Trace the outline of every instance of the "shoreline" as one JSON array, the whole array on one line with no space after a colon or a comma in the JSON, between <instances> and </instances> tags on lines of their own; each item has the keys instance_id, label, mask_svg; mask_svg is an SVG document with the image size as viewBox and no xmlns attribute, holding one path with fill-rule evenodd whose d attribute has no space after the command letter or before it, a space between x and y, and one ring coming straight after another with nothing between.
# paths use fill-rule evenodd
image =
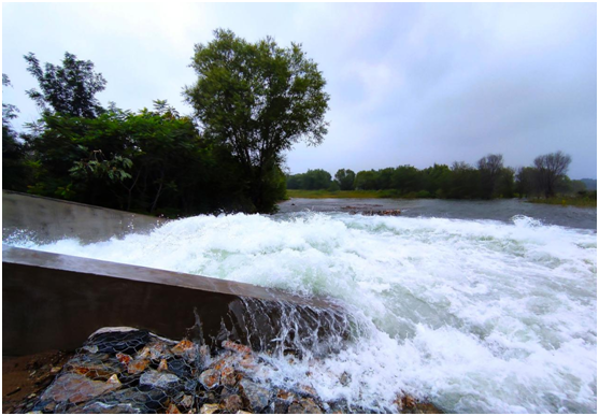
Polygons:
<instances>
[{"instance_id":1,"label":"shoreline","mask_svg":"<svg viewBox=\"0 0 599 416\"><path fill-rule=\"evenodd\" d=\"M310 190L287 190L287 201L293 199L386 199L411 201L418 200L441 199L441 198L402 197L393 195L393 192L387 191L376 191L366 190L344 191ZM454 201L474 201L472 202L487 201L489 202L507 199L516 199L520 201L528 203L576 207L581 208L597 208L597 204L596 200L583 199L574 197L557 197L546 199L535 198L531 199L519 198L508 198L488 200L472 199L462 199ZM452 201L452 199L442 199L443 200Z\"/></svg>"}]
</instances>

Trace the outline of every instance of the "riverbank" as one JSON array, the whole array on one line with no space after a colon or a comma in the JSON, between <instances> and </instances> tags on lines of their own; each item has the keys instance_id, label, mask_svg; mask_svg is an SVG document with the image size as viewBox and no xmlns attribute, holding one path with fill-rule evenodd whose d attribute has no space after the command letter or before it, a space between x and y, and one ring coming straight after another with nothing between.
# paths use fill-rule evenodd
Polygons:
<instances>
[{"instance_id":1,"label":"riverbank","mask_svg":"<svg viewBox=\"0 0 599 416\"><path fill-rule=\"evenodd\" d=\"M399 196L396 190L362 190L342 191L314 190L304 190L288 189L287 194L288 198L319 199L390 199L409 200L430 199L432 198L424 198ZM553 198L535 198L522 201L533 203L553 205L570 206L585 208L597 208L597 200L589 197L558 196Z\"/></svg>"},{"instance_id":2,"label":"riverbank","mask_svg":"<svg viewBox=\"0 0 599 416\"><path fill-rule=\"evenodd\" d=\"M571 206L583 208L597 208L597 200L587 197L556 196L552 198L541 198L529 199L527 202L538 204L558 205L565 206Z\"/></svg>"},{"instance_id":3,"label":"riverbank","mask_svg":"<svg viewBox=\"0 0 599 416\"><path fill-rule=\"evenodd\" d=\"M393 190L355 190L347 191L309 190L288 189L287 192L288 198L324 199L366 199L389 198L399 198L397 191ZM403 198L407 200L411 198Z\"/></svg>"}]
</instances>

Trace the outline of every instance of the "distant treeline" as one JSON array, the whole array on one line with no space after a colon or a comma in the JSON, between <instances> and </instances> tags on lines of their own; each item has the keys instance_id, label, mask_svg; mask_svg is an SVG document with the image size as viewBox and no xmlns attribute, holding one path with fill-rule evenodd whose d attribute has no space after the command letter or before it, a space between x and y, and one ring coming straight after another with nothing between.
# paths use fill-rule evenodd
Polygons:
<instances>
[{"instance_id":1,"label":"distant treeline","mask_svg":"<svg viewBox=\"0 0 599 416\"><path fill-rule=\"evenodd\" d=\"M339 169L333 178L328 171L320 169L310 170L302 174L287 175L287 189L317 190L324 189L331 191L344 190L368 190L387 191L382 194L389 197L422 198L470 199L484 199L526 197L531 198L540 197L549 198L559 194L579 194L596 198L596 193L588 193L586 184L580 180L571 180L566 174L571 158L559 151L555 153L543 155L536 158L533 165L516 170L503 165L503 156L499 154L490 154L480 159L475 167L463 162L455 162L450 166L437 164L421 170L409 165L373 170L355 172L349 169Z\"/></svg>"}]
</instances>

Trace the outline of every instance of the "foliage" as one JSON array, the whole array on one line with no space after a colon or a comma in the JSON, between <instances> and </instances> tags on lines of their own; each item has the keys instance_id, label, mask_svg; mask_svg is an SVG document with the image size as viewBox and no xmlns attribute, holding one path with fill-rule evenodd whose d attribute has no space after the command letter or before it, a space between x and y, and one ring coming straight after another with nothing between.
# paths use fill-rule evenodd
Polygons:
<instances>
[{"instance_id":1,"label":"foliage","mask_svg":"<svg viewBox=\"0 0 599 416\"><path fill-rule=\"evenodd\" d=\"M70 199L75 201L140 212L158 213L164 210L189 214L227 209L232 210L245 208L239 179L241 175L236 162L227 152L201 139L191 119L179 116L166 102L156 100L153 112L145 109L137 113L127 112L114 108L93 119L46 113L43 117L44 131L26 136L36 159L36 183L30 187L30 192L43 195Z\"/></svg>"},{"instance_id":2,"label":"foliage","mask_svg":"<svg viewBox=\"0 0 599 416\"><path fill-rule=\"evenodd\" d=\"M22 191L26 190L27 183L31 177L31 170L26 160L27 150L23 142L19 140L18 135L10 122L16 118L19 111L17 107L11 104L2 103L2 161L3 189L18 191ZM2 83L3 87L12 86L9 78L6 74L2 74Z\"/></svg>"},{"instance_id":3,"label":"foliage","mask_svg":"<svg viewBox=\"0 0 599 416\"><path fill-rule=\"evenodd\" d=\"M282 152L290 149L292 145L302 139L313 145L321 143L327 131L327 124L324 119L330 97L324 91L325 81L315 63L306 57L299 44L292 44L287 48L281 48L269 37L253 44L237 37L231 30L215 30L215 39L207 44L197 44L191 66L198 76L197 82L185 88L184 95L195 111L195 115L200 120L203 136L217 144L226 146L239 162L247 181L247 189L255 210L259 212L272 211L275 199L265 197L277 187L268 179L276 177L282 161Z\"/></svg>"},{"instance_id":4,"label":"foliage","mask_svg":"<svg viewBox=\"0 0 599 416\"><path fill-rule=\"evenodd\" d=\"M66 52L62 62L62 66L46 63L44 71L34 53L30 53L24 56L28 64L28 71L37 79L41 91L34 89L28 90L27 93L44 112L49 112L48 105L52 108L53 112L75 117L94 118L104 111L95 95L105 89L106 81L102 75L94 72L94 64L90 61L77 60L75 55Z\"/></svg>"},{"instance_id":5,"label":"foliage","mask_svg":"<svg viewBox=\"0 0 599 416\"><path fill-rule=\"evenodd\" d=\"M340 190L354 190L355 172L349 169L339 169L335 175L335 180L339 185Z\"/></svg>"}]
</instances>

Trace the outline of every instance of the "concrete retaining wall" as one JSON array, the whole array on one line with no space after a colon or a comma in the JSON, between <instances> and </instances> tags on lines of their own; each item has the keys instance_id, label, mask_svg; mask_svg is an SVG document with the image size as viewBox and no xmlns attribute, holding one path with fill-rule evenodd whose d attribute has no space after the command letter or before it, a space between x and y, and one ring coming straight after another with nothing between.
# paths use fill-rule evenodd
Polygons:
<instances>
[{"instance_id":1,"label":"concrete retaining wall","mask_svg":"<svg viewBox=\"0 0 599 416\"><path fill-rule=\"evenodd\" d=\"M85 242L94 242L107 240L114 236L120 237L131 232L148 232L165 221L159 218L66 201L3 190L2 201L3 242L10 235L18 230L28 230L31 237L40 242L45 243L57 240L66 237L76 237Z\"/></svg>"},{"instance_id":2,"label":"concrete retaining wall","mask_svg":"<svg viewBox=\"0 0 599 416\"><path fill-rule=\"evenodd\" d=\"M350 330L342 310L325 300L318 298L306 299L278 290L205 277L19 248L2 244L3 356L25 355L52 349L72 350L81 346L91 333L104 326L129 326L148 330L175 339L200 336L196 318L201 321L204 340L228 338L260 349L275 348L272 340L284 338L285 349L306 346L326 351L328 335L343 336ZM136 230L154 228L156 219L110 210L3 191L3 230L29 229L41 239L54 240L64 237L78 237L86 241L96 241L126 234L131 223ZM294 329L284 330L292 317Z\"/></svg>"}]
</instances>

